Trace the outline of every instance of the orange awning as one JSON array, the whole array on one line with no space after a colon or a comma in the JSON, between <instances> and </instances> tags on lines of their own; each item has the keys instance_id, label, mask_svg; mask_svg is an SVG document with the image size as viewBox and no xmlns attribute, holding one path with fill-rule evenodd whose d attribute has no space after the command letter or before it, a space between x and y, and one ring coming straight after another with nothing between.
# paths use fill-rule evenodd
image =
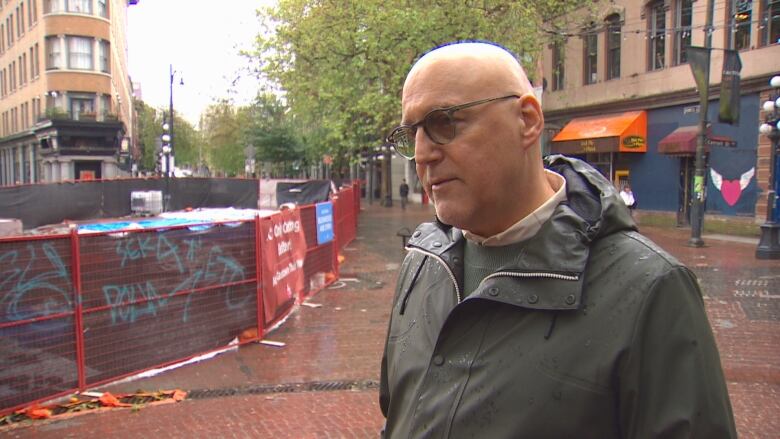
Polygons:
<instances>
[{"instance_id":1,"label":"orange awning","mask_svg":"<svg viewBox=\"0 0 780 439\"><path fill-rule=\"evenodd\" d=\"M647 152L647 115L645 111L633 111L613 115L576 118L572 120L553 138L552 147L552 153L577 154L601 152Z\"/></svg>"},{"instance_id":2,"label":"orange awning","mask_svg":"<svg viewBox=\"0 0 780 439\"><path fill-rule=\"evenodd\" d=\"M698 126L683 126L676 129L658 142L658 152L661 154L683 156L695 156L698 139ZM711 134L711 130L708 129L706 135L704 147L705 147L705 153L709 151L710 145L723 146L735 146L736 144L731 138L724 136L715 136Z\"/></svg>"}]
</instances>

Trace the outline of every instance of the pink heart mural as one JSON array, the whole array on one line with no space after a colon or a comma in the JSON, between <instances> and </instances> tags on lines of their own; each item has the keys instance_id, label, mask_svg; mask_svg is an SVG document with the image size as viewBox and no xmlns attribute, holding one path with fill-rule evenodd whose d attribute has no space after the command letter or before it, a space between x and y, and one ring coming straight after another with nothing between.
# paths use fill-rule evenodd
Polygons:
<instances>
[{"instance_id":1,"label":"pink heart mural","mask_svg":"<svg viewBox=\"0 0 780 439\"><path fill-rule=\"evenodd\" d=\"M723 179L722 175L713 168L710 168L710 174L714 185L720 192L725 202L730 206L734 206L739 200L743 190L748 186L755 173L755 168L752 168L741 175L738 180L727 180Z\"/></svg>"},{"instance_id":2,"label":"pink heart mural","mask_svg":"<svg viewBox=\"0 0 780 439\"><path fill-rule=\"evenodd\" d=\"M739 180L723 180L721 187L721 193L726 203L730 206L734 206L738 201L740 197L742 190L740 187Z\"/></svg>"}]
</instances>

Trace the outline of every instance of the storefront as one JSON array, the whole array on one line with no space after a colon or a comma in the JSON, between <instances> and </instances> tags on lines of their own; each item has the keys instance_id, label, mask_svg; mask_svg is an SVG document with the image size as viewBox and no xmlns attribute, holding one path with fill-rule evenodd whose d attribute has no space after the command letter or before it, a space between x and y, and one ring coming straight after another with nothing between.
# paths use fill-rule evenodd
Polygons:
<instances>
[{"instance_id":1,"label":"storefront","mask_svg":"<svg viewBox=\"0 0 780 439\"><path fill-rule=\"evenodd\" d=\"M606 177L615 183L617 188L630 183L630 155L647 153L647 113L643 111L632 111L610 115L575 118L568 122L558 134L552 139L551 152L563 154L580 158L588 162L596 168Z\"/></svg>"}]
</instances>

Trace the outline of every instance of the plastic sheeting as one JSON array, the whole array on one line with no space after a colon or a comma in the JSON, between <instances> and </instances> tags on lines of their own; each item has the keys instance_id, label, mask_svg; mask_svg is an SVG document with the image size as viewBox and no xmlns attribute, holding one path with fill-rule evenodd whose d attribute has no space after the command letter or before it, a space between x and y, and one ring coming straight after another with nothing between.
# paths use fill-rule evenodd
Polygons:
<instances>
[{"instance_id":1,"label":"plastic sheeting","mask_svg":"<svg viewBox=\"0 0 780 439\"><path fill-rule=\"evenodd\" d=\"M256 208L258 199L258 180L254 179L182 178L173 178L167 181L163 179L131 179L73 182L0 187L0 218L14 218L22 221L24 230L46 225L60 223L64 220L84 220L127 216L131 214L131 192L157 190L170 194L169 210L181 210L186 208L217 207Z\"/></svg>"}]
</instances>

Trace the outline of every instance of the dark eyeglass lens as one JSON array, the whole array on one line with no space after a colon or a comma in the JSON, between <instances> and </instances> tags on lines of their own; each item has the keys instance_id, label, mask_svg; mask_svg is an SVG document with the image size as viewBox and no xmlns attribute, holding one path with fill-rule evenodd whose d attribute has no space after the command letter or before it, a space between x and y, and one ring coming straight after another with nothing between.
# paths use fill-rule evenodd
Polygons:
<instances>
[{"instance_id":1,"label":"dark eyeglass lens","mask_svg":"<svg viewBox=\"0 0 780 439\"><path fill-rule=\"evenodd\" d=\"M449 115L444 111L433 111L425 118L425 125L426 131L433 141L440 144L447 143L453 140L455 135L455 127Z\"/></svg>"}]
</instances>

